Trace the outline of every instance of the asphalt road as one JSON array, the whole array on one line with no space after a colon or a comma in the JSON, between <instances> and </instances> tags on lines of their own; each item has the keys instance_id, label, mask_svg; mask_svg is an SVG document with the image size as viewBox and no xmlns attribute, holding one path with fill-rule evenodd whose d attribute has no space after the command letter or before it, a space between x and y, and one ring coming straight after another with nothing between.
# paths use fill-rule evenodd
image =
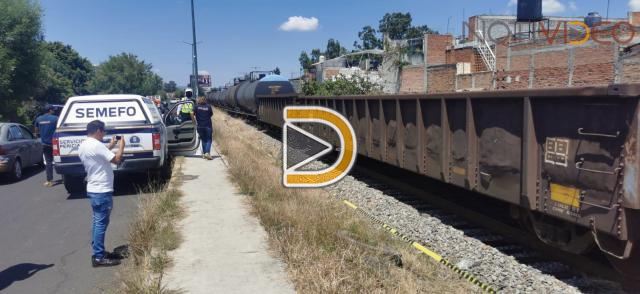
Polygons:
<instances>
[{"instance_id":1,"label":"asphalt road","mask_svg":"<svg viewBox=\"0 0 640 294\"><path fill-rule=\"evenodd\" d=\"M44 170L40 168L31 168L25 171L25 179L15 183L0 178L0 293L23 293L27 294L50 293L98 293L115 289L114 278L118 267L106 268L92 268L90 262L91 207L84 195L68 195L61 182L55 186L48 188L42 185L45 180ZM137 184L146 183L144 178L126 176L128 177L116 177L116 187L111 222L107 232L106 247L110 252L115 247L124 245L130 221L137 207ZM60 176L56 174L54 180L59 180Z\"/></svg>"}]
</instances>

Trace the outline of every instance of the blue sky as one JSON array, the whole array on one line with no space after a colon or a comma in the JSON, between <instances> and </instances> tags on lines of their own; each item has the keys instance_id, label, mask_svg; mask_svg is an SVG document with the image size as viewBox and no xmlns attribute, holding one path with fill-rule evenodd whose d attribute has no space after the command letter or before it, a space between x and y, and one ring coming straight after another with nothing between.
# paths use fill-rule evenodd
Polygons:
<instances>
[{"instance_id":1,"label":"blue sky","mask_svg":"<svg viewBox=\"0 0 640 294\"><path fill-rule=\"evenodd\" d=\"M426 0L345 0L341 1L247 0L195 0L197 29L199 45L199 68L211 72L214 85L221 85L254 67L267 70L278 66L286 77L299 71L298 57L301 51L316 48L324 49L329 38L335 38L349 49L357 38L357 32L365 25L377 26L379 19L387 12L410 12L416 25L425 24L441 32L445 32L450 17L450 31L460 34L463 8L467 17L476 14L515 14L515 6L509 4L512 0L450 0L446 1ZM100 63L110 56L123 52L130 52L153 64L155 70L165 81L174 80L180 85L186 85L191 70L190 47L182 42L191 42L190 1L184 0L40 0L44 13L44 30L46 40L61 41L71 45L94 64ZM544 0L546 10L554 15L571 16L585 15L590 11L599 11L604 17L607 0ZM640 9L640 0L611 0L610 17L625 17L630 6ZM308 31L285 31L280 28L292 15L317 19L317 23L294 22L287 28L295 28L302 23Z\"/></svg>"}]
</instances>

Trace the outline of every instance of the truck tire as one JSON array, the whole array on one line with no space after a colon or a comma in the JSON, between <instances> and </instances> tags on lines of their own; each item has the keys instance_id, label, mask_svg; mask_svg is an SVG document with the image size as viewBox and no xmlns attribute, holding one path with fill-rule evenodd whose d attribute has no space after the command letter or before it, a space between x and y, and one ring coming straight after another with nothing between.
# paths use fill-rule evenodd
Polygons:
<instances>
[{"instance_id":1,"label":"truck tire","mask_svg":"<svg viewBox=\"0 0 640 294\"><path fill-rule=\"evenodd\" d=\"M63 181L65 188L69 194L73 194L80 193L84 192L85 189L84 182L82 178L83 177L67 175L63 175Z\"/></svg>"}]
</instances>

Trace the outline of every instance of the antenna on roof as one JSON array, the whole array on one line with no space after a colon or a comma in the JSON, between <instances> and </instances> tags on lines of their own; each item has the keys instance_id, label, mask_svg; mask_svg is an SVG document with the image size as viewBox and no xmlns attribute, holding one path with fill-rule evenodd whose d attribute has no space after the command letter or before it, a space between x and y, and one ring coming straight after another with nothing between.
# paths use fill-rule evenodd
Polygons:
<instances>
[{"instance_id":1,"label":"antenna on roof","mask_svg":"<svg viewBox=\"0 0 640 294\"><path fill-rule=\"evenodd\" d=\"M466 29L464 24L467 20L465 18L465 10L463 7L462 12L462 19L463 23L462 28L462 38L464 39L466 35L465 29Z\"/></svg>"}]
</instances>

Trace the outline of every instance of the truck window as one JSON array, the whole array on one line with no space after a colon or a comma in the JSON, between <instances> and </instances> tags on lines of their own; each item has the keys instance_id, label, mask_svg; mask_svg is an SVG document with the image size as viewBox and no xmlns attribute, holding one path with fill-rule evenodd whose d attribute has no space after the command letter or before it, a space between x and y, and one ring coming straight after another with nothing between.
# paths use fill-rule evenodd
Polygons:
<instances>
[{"instance_id":1,"label":"truck window","mask_svg":"<svg viewBox=\"0 0 640 294\"><path fill-rule=\"evenodd\" d=\"M146 98L143 98L143 101L147 106L150 112L152 118L154 122L160 121L162 120L158 109L154 102L150 99Z\"/></svg>"}]
</instances>

